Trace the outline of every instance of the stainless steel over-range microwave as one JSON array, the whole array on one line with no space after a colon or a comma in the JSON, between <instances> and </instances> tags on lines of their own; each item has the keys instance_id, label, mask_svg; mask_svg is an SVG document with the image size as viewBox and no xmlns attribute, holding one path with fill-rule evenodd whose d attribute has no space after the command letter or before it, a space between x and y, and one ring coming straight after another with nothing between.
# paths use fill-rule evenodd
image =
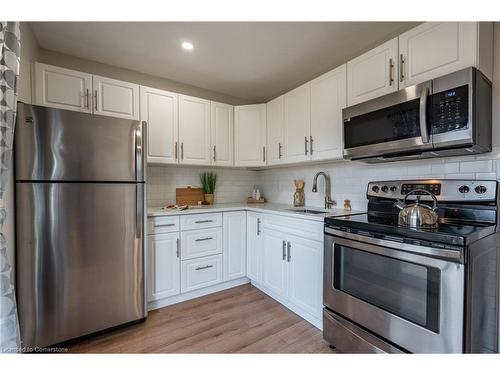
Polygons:
<instances>
[{"instance_id":1,"label":"stainless steel over-range microwave","mask_svg":"<svg viewBox=\"0 0 500 375\"><path fill-rule=\"evenodd\" d=\"M491 151L492 133L492 84L480 71L471 67L356 105L343 109L344 129L344 158L369 162L381 162L447 156L465 155L483 153Z\"/></svg>"}]
</instances>

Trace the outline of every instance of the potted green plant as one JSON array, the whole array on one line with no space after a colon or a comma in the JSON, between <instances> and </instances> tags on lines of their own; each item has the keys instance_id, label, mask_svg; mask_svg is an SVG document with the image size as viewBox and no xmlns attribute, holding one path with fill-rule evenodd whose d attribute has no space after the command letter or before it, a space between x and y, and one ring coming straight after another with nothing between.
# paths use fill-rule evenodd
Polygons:
<instances>
[{"instance_id":1,"label":"potted green plant","mask_svg":"<svg viewBox=\"0 0 500 375\"><path fill-rule=\"evenodd\" d=\"M214 194L217 177L215 173L209 172L205 172L200 175L200 177L201 183L204 191L205 197L205 201L209 204L213 204L214 202Z\"/></svg>"}]
</instances>

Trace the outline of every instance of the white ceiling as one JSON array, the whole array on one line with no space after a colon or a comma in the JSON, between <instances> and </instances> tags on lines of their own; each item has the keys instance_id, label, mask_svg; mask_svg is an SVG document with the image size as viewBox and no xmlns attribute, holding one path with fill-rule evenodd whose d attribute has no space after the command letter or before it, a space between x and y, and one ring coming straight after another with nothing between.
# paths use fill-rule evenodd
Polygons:
<instances>
[{"instance_id":1,"label":"white ceiling","mask_svg":"<svg viewBox=\"0 0 500 375\"><path fill-rule=\"evenodd\" d=\"M378 44L417 24L407 22L219 22L38 22L30 24L42 48L166 78L254 102L263 102L319 75ZM180 48L181 41L191 41L194 45L194 50L186 51Z\"/></svg>"}]
</instances>

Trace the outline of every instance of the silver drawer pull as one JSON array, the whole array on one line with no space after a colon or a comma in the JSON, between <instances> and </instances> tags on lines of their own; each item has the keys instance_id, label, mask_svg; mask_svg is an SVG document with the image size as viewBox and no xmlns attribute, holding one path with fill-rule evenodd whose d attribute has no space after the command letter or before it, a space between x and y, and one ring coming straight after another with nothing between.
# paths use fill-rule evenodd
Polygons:
<instances>
[{"instance_id":1,"label":"silver drawer pull","mask_svg":"<svg viewBox=\"0 0 500 375\"><path fill-rule=\"evenodd\" d=\"M214 221L210 219L208 220L200 220L194 222L196 223L209 223Z\"/></svg>"},{"instance_id":2,"label":"silver drawer pull","mask_svg":"<svg viewBox=\"0 0 500 375\"><path fill-rule=\"evenodd\" d=\"M213 265L205 265L207 266L197 267L194 269L198 271L199 270L201 270L208 269L213 267Z\"/></svg>"},{"instance_id":3,"label":"silver drawer pull","mask_svg":"<svg viewBox=\"0 0 500 375\"><path fill-rule=\"evenodd\" d=\"M170 223L166 224L156 224L153 226L158 227L166 227L175 226L175 224L173 223Z\"/></svg>"},{"instance_id":4,"label":"silver drawer pull","mask_svg":"<svg viewBox=\"0 0 500 375\"><path fill-rule=\"evenodd\" d=\"M207 237L203 238L199 238L194 241L200 242L198 241L204 241L211 240L214 238L210 237Z\"/></svg>"}]
</instances>

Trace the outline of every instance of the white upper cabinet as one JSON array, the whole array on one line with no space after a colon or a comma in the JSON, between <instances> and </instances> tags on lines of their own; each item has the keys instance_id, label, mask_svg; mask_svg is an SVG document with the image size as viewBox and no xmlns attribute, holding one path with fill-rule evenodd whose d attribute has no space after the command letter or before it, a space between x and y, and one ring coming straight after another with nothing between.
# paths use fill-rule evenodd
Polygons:
<instances>
[{"instance_id":1,"label":"white upper cabinet","mask_svg":"<svg viewBox=\"0 0 500 375\"><path fill-rule=\"evenodd\" d=\"M236 211L232 212L223 212L223 280L226 281L246 276L246 228L247 224L245 211Z\"/></svg>"},{"instance_id":2,"label":"white upper cabinet","mask_svg":"<svg viewBox=\"0 0 500 375\"><path fill-rule=\"evenodd\" d=\"M212 160L212 165L223 166L233 166L233 117L234 107L223 103L211 102L211 138Z\"/></svg>"},{"instance_id":3,"label":"white upper cabinet","mask_svg":"<svg viewBox=\"0 0 500 375\"><path fill-rule=\"evenodd\" d=\"M401 88L413 85L471 66L476 66L487 76L491 79L491 68L492 34L491 25L487 23L467 22L426 22L399 36L400 70L399 79Z\"/></svg>"},{"instance_id":4,"label":"white upper cabinet","mask_svg":"<svg viewBox=\"0 0 500 375\"><path fill-rule=\"evenodd\" d=\"M311 83L307 83L285 94L284 106L285 132L285 158L288 163L298 162L310 159L310 148L309 146L310 138L311 92Z\"/></svg>"},{"instance_id":5,"label":"white upper cabinet","mask_svg":"<svg viewBox=\"0 0 500 375\"><path fill-rule=\"evenodd\" d=\"M267 165L273 165L282 163L285 161L284 154L284 96L281 96L267 103Z\"/></svg>"},{"instance_id":6,"label":"white upper cabinet","mask_svg":"<svg viewBox=\"0 0 500 375\"><path fill-rule=\"evenodd\" d=\"M127 82L94 75L92 77L93 84L94 106L93 114L97 114L135 120L139 120L139 85Z\"/></svg>"},{"instance_id":7,"label":"white upper cabinet","mask_svg":"<svg viewBox=\"0 0 500 375\"><path fill-rule=\"evenodd\" d=\"M210 135L210 101L194 97L183 95L179 95L179 132L180 154L180 164L205 165L211 165Z\"/></svg>"},{"instance_id":8,"label":"white upper cabinet","mask_svg":"<svg viewBox=\"0 0 500 375\"><path fill-rule=\"evenodd\" d=\"M395 38L355 58L347 63L347 104L350 106L356 104L390 93L398 90L397 76L398 74L398 38Z\"/></svg>"},{"instance_id":9,"label":"white upper cabinet","mask_svg":"<svg viewBox=\"0 0 500 375\"><path fill-rule=\"evenodd\" d=\"M259 104L255 105L236 106L234 110L235 122L235 166L257 167L266 165L266 104Z\"/></svg>"},{"instance_id":10,"label":"white upper cabinet","mask_svg":"<svg viewBox=\"0 0 500 375\"><path fill-rule=\"evenodd\" d=\"M148 139L147 156L147 162L154 163L173 164L177 163L178 155L178 94L170 92L142 86L141 87L140 95L141 99L141 121L147 121L147 135Z\"/></svg>"},{"instance_id":11,"label":"white upper cabinet","mask_svg":"<svg viewBox=\"0 0 500 375\"><path fill-rule=\"evenodd\" d=\"M311 117L310 148L311 160L317 160L342 158L343 138L343 125L342 110L346 105L346 66L345 64L315 79L311 83Z\"/></svg>"},{"instance_id":12,"label":"white upper cabinet","mask_svg":"<svg viewBox=\"0 0 500 375\"><path fill-rule=\"evenodd\" d=\"M35 76L35 104L38 105L58 108L88 113L92 112L92 75L90 74L58 67L44 64L38 62L34 64Z\"/></svg>"}]
</instances>

